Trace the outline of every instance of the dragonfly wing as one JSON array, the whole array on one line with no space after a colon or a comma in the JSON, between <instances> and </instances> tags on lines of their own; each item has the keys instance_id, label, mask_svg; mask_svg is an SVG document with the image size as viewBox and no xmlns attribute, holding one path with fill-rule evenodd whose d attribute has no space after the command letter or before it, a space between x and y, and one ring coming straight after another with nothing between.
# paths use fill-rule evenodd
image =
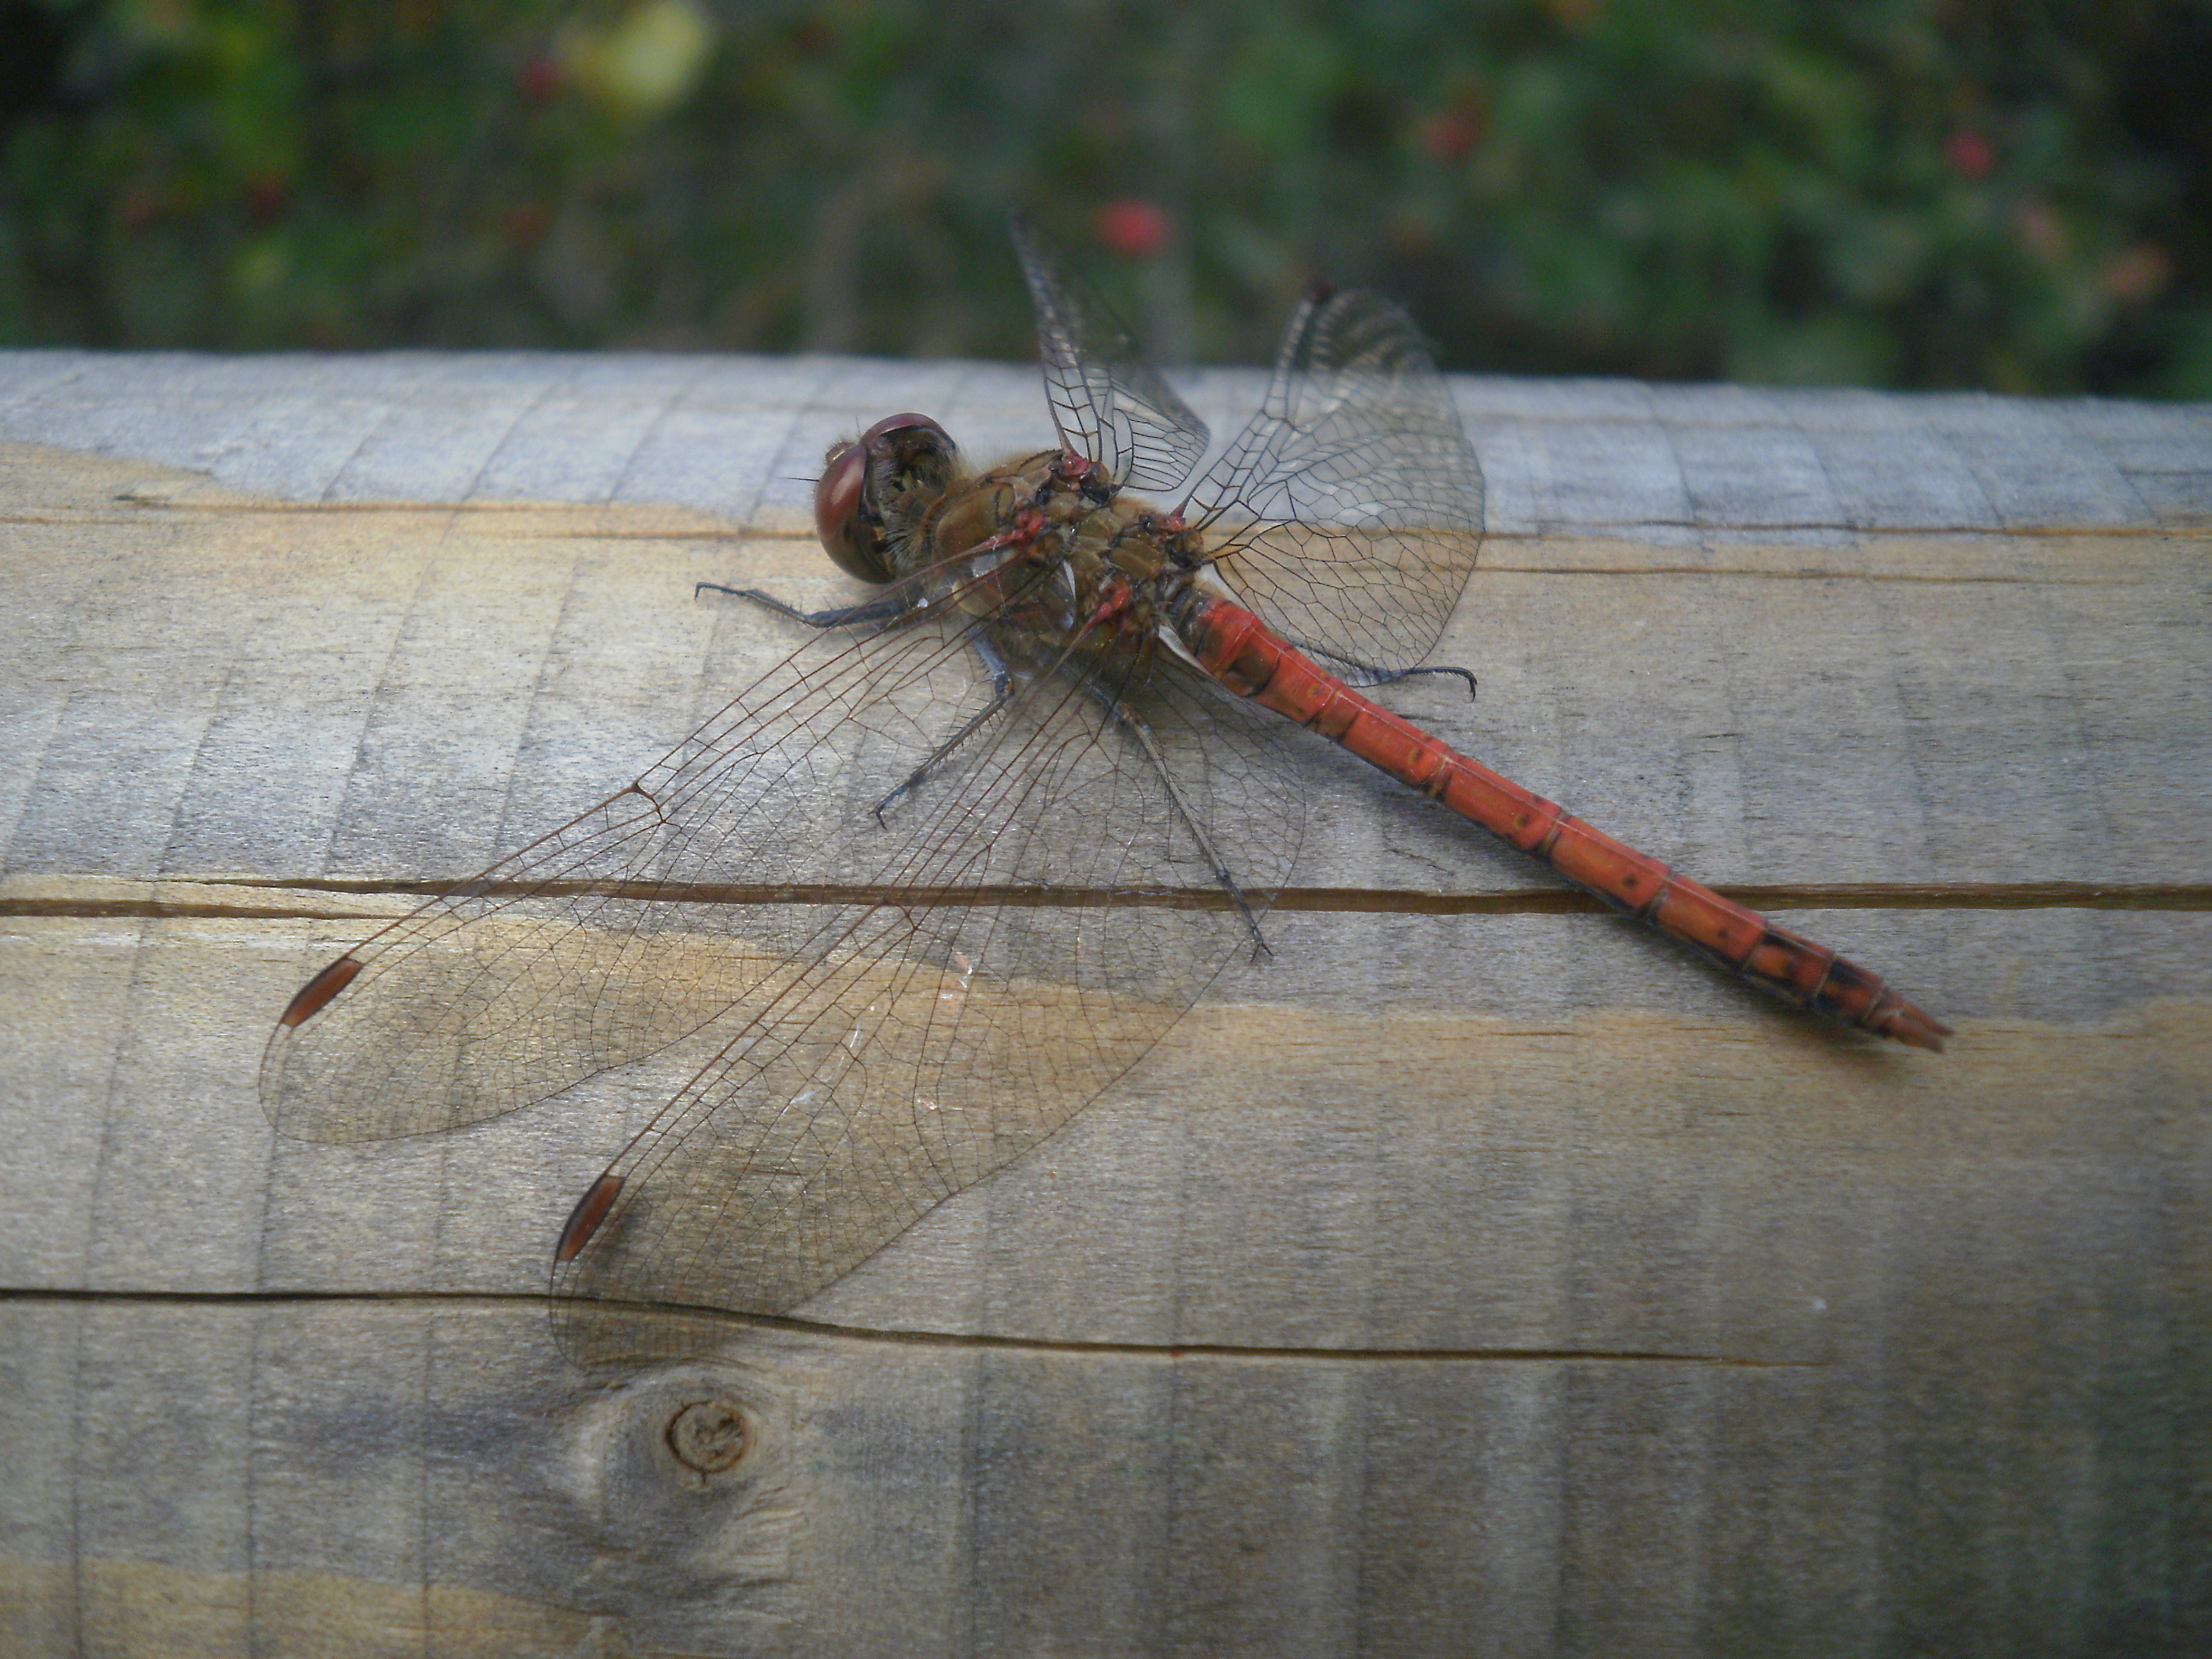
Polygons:
<instances>
[{"instance_id":1,"label":"dragonfly wing","mask_svg":"<svg viewBox=\"0 0 2212 1659\"><path fill-rule=\"evenodd\" d=\"M1154 368L1144 362L1127 334L1098 301L1065 276L1028 222L1016 216L1012 234L1035 307L1041 358L1054 424L1066 448L1101 465L1116 483L1150 492L1171 490L1188 478L1208 447L1209 430Z\"/></svg>"},{"instance_id":2,"label":"dragonfly wing","mask_svg":"<svg viewBox=\"0 0 2212 1659\"><path fill-rule=\"evenodd\" d=\"M803 944L789 911L750 906L763 890L832 886L851 872L838 851L875 826L870 810L963 708L972 713L989 695L963 639L930 629L879 635L856 645L845 635L823 636L764 676L627 789L354 947L304 988L270 1039L260 1073L264 1107L281 1133L319 1141L361 1141L441 1132L501 1115L670 1045L744 1004L782 957Z\"/></svg>"},{"instance_id":3,"label":"dragonfly wing","mask_svg":"<svg viewBox=\"0 0 2212 1659\"><path fill-rule=\"evenodd\" d=\"M1401 308L1368 292L1310 295L1291 319L1262 408L1194 489L1185 518L1206 528L1216 568L1276 630L1295 642L1322 647L1338 659L1391 672L1418 665L1434 646L1475 564L1483 526L1483 475L1444 383L1418 331Z\"/></svg>"},{"instance_id":4,"label":"dragonfly wing","mask_svg":"<svg viewBox=\"0 0 2212 1659\"><path fill-rule=\"evenodd\" d=\"M1041 680L973 757L957 754L917 792L924 819L877 870L884 899L823 908L808 940L761 984L744 1024L611 1165L572 1224L554 1274L557 1324L579 1360L641 1358L637 1304L778 1313L794 1306L858 1264L939 1203L1050 1135L1149 1049L1229 959L1254 944L1253 925L1216 878L1217 854L1233 865L1243 901L1257 913L1287 875L1301 835L1301 799L1277 756L1279 722L1230 696L1162 653L1123 706L1142 709L1141 726L1106 713L1109 700L1055 679Z\"/></svg>"}]
</instances>

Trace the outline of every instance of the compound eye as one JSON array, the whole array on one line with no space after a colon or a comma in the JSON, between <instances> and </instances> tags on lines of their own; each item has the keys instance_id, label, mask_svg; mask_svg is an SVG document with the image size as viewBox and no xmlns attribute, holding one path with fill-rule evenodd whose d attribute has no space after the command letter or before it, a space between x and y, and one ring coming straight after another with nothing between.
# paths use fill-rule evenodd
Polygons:
<instances>
[{"instance_id":1,"label":"compound eye","mask_svg":"<svg viewBox=\"0 0 2212 1659\"><path fill-rule=\"evenodd\" d=\"M896 433L911 429L920 429L936 434L940 439L945 436L944 428L931 417L915 412L908 411L882 417L862 434L859 442L864 446L872 446L879 440Z\"/></svg>"},{"instance_id":2,"label":"compound eye","mask_svg":"<svg viewBox=\"0 0 2212 1659\"><path fill-rule=\"evenodd\" d=\"M841 568L860 580L878 583L890 579L887 568L880 574L879 535L867 538L873 557L854 544L854 538L866 479L868 451L862 443L850 443L831 451L815 490L815 515L818 537L824 550Z\"/></svg>"},{"instance_id":3,"label":"compound eye","mask_svg":"<svg viewBox=\"0 0 2212 1659\"><path fill-rule=\"evenodd\" d=\"M826 552L848 574L878 586L894 578L884 543L883 503L876 498L876 490L892 480L885 476L911 472L924 463L942 463L952 454L952 442L939 424L925 416L907 411L877 421L854 442L832 447L815 491L815 514L818 536Z\"/></svg>"}]
</instances>

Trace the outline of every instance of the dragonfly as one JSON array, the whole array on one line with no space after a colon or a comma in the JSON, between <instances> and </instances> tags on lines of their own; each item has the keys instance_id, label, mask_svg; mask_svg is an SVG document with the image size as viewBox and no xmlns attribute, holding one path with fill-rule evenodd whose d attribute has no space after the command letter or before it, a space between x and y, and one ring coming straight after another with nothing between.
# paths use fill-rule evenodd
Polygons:
<instances>
[{"instance_id":1,"label":"dragonfly","mask_svg":"<svg viewBox=\"0 0 2212 1659\"><path fill-rule=\"evenodd\" d=\"M1265 951L1264 916L1292 872L1305 829L1294 728L1319 732L1753 985L1875 1036L1936 1051L1951 1030L1864 969L1680 875L1451 749L1366 695L1423 667L1474 568L1483 530L1483 475L1443 379L1407 314L1371 292L1312 289L1291 318L1260 409L1212 461L1208 428L1023 223L1014 241L1033 302L1055 443L976 471L929 416L896 412L830 449L814 495L823 550L874 596L821 613L738 589L795 630L797 648L634 781L581 815L344 951L295 994L268 1041L259 1084L274 1127L298 1139L350 1142L445 1133L517 1110L611 1068L680 1048L687 1080L582 1192L553 1249L555 1328L579 1358L638 1358L614 1310L642 1306L782 1315L839 1279L940 1204L1046 1139L1146 1054L1232 958Z\"/></svg>"}]
</instances>

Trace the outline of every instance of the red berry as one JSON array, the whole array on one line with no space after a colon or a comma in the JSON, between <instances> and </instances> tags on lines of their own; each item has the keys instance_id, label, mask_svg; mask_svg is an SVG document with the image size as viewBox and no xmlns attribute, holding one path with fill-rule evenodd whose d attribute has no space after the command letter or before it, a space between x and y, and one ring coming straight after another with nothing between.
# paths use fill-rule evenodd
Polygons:
<instances>
[{"instance_id":1,"label":"red berry","mask_svg":"<svg viewBox=\"0 0 2212 1659\"><path fill-rule=\"evenodd\" d=\"M1945 143L1945 156L1958 173L1970 180L1978 180L1988 175L1996 166L1996 154L1993 143L1983 134L1971 128L1961 128L1953 133Z\"/></svg>"},{"instance_id":2,"label":"red berry","mask_svg":"<svg viewBox=\"0 0 2212 1659\"><path fill-rule=\"evenodd\" d=\"M1126 198L1105 205L1097 214L1094 226L1098 237L1111 251L1127 258L1148 258L1160 253L1170 238L1171 228L1165 211L1155 203L1143 198Z\"/></svg>"}]
</instances>

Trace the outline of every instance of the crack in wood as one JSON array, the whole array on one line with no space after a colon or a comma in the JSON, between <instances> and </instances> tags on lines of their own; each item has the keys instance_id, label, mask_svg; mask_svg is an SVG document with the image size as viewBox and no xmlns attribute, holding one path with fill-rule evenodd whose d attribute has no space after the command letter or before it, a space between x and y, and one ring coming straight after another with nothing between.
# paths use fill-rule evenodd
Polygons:
<instances>
[{"instance_id":1,"label":"crack in wood","mask_svg":"<svg viewBox=\"0 0 2212 1659\"><path fill-rule=\"evenodd\" d=\"M665 1304L594 1304L600 1310L645 1319L671 1316L730 1327L733 1334L753 1328L836 1341L956 1350L1108 1356L1139 1358L1400 1364L1572 1363L1798 1370L1821 1370L1825 1360L1762 1359L1717 1352L1538 1346L1389 1348L1210 1343L1175 1344L1039 1338L856 1326ZM544 1305L544 1297L515 1293L329 1291L106 1291L16 1288L0 1290L0 1303L279 1308L331 1304L527 1310Z\"/></svg>"},{"instance_id":2,"label":"crack in wood","mask_svg":"<svg viewBox=\"0 0 2212 1659\"><path fill-rule=\"evenodd\" d=\"M861 884L776 885L629 882L496 883L483 892L500 898L599 896L697 905L994 905L1012 908L1097 908L1136 905L1182 908L1222 908L1228 902L1216 889L1139 891L1105 889L898 887ZM2054 881L2015 883L1723 885L1714 890L1737 902L1764 911L1813 909L2020 911L2061 908L2173 913L2212 911L2212 883L2106 884ZM1277 912L1440 915L1614 915L1609 908L1579 892L1547 889L1459 894L1333 887L1283 889L1269 907ZM155 895L108 898L62 895L0 896L0 916L55 919L362 920L358 915L304 902L275 906ZM180 886L418 899L442 895L456 884L444 879L193 878L175 878Z\"/></svg>"}]
</instances>

